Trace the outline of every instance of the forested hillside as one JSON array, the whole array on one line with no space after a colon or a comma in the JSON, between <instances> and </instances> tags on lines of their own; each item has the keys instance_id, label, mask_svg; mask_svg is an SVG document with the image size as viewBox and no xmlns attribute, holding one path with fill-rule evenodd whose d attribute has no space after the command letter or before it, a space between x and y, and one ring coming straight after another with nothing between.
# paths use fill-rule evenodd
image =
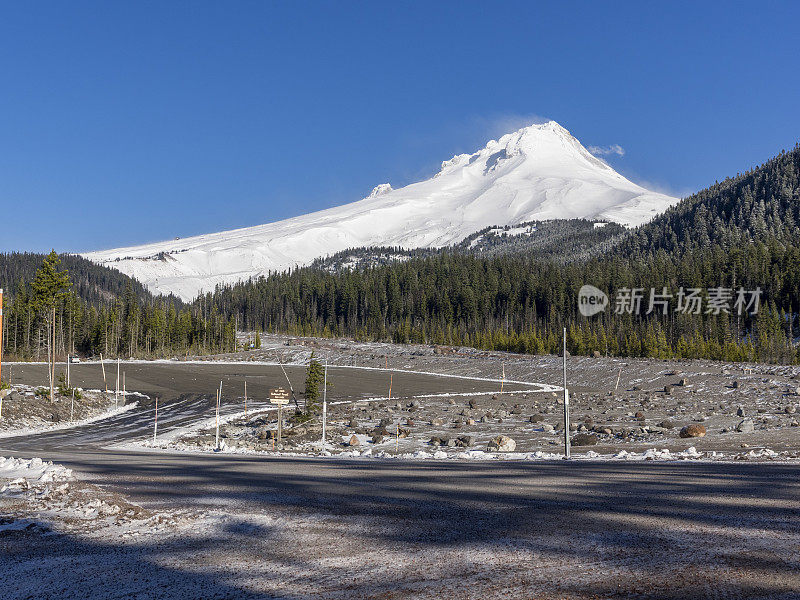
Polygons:
<instances>
[{"instance_id":1,"label":"forested hillside","mask_svg":"<svg viewBox=\"0 0 800 600\"><path fill-rule=\"evenodd\" d=\"M324 258L318 259L310 266L332 272L385 265L414 258L436 257L445 253L472 254L484 256L495 256L518 253L533 253L539 258L562 262L571 262L587 259L609 251L628 235L628 230L616 223L598 223L582 219L564 219L553 221L532 221L513 226L488 227L472 234L456 245L444 248L428 248L406 249L395 247L373 247L349 249Z\"/></svg>"},{"instance_id":2,"label":"forested hillside","mask_svg":"<svg viewBox=\"0 0 800 600\"><path fill-rule=\"evenodd\" d=\"M797 336L800 305L800 215L798 211L800 151L797 147L754 170L718 184L687 199L661 217L635 231L610 250L587 260L566 263L528 251L485 257L450 250L431 257L409 257L403 261L333 274L318 268L306 268L221 289L203 299L248 328L322 335L344 335L367 339L462 344L489 349L505 349L532 353L557 352L562 326L569 328L569 350L578 354L595 352L614 355L668 357L706 357L731 360L797 361L798 355L793 342ZM583 284L592 284L609 294L610 306L601 314L587 318L579 314L577 292ZM700 288L703 303L699 315L676 309L688 288ZM616 303L621 289L642 289L642 306L638 314ZM671 295L667 309L647 312L651 287ZM760 289L758 311L736 304L739 294ZM715 311L712 301L715 293L727 294L728 304Z\"/></svg>"},{"instance_id":3,"label":"forested hillside","mask_svg":"<svg viewBox=\"0 0 800 600\"><path fill-rule=\"evenodd\" d=\"M740 248L755 242L772 243L787 247L800 244L800 146L796 146L791 152L784 152L759 167L716 184L691 196L636 230L618 249L618 254L629 257L648 256L661 252L676 256L713 246L725 249Z\"/></svg>"},{"instance_id":4,"label":"forested hillside","mask_svg":"<svg viewBox=\"0 0 800 600\"><path fill-rule=\"evenodd\" d=\"M4 357L9 358L44 360L52 340L59 361L68 353L88 355L151 357L190 353L197 354L227 351L235 348L234 323L212 309L192 308L171 297L153 297L138 283L116 271L95 265L79 257L52 253L48 256L32 254L0 255L0 287L5 288L4 301L3 337Z\"/></svg>"}]
</instances>

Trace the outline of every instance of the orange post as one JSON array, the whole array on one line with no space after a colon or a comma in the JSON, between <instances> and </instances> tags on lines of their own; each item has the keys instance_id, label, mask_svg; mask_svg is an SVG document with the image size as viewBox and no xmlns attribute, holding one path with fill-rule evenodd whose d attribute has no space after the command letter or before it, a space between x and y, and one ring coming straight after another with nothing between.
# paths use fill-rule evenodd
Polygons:
<instances>
[{"instance_id":1,"label":"orange post","mask_svg":"<svg viewBox=\"0 0 800 600\"><path fill-rule=\"evenodd\" d=\"M4 290L0 289L0 383L2 380L1 376L2 372L2 364L3 342L3 291Z\"/></svg>"}]
</instances>

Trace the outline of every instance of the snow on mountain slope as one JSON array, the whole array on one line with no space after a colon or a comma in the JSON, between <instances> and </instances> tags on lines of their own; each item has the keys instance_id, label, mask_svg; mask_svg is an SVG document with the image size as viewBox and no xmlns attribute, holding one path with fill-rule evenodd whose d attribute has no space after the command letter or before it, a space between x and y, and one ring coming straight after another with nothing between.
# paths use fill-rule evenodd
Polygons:
<instances>
[{"instance_id":1,"label":"snow on mountain slope","mask_svg":"<svg viewBox=\"0 0 800 600\"><path fill-rule=\"evenodd\" d=\"M470 234L491 225L510 225L533 220L574 218L605 219L632 226L644 223L679 200L649 191L629 181L587 151L566 129L552 121L533 125L489 142L485 148L473 154L461 154L443 163L440 172L432 178L395 190L388 184L378 185L368 197L353 203L265 225L139 246L83 254L86 258L117 269L143 282L152 292L173 293L188 300L202 291L212 291L217 284L229 283L310 263L316 258L350 248L364 246L439 247L458 242Z\"/></svg>"}]
</instances>

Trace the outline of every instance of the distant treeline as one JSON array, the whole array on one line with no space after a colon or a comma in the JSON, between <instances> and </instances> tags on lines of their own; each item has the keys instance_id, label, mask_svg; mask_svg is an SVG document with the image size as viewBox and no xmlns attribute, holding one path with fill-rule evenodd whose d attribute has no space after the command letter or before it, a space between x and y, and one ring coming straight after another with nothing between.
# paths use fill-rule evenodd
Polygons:
<instances>
[{"instance_id":1,"label":"distant treeline","mask_svg":"<svg viewBox=\"0 0 800 600\"><path fill-rule=\"evenodd\" d=\"M2 255L0 274L5 288L3 330L4 357L8 358L44 360L52 340L57 356L62 358L69 353L88 355L147 357L171 356L177 354L200 354L232 351L235 347L235 327L233 322L211 307L182 305L176 298L153 297L138 283L115 271L94 265L76 257L58 256L54 252L47 256L31 254ZM53 283L59 273L68 275L67 285ZM80 268L63 269L61 260Z\"/></svg>"}]
</instances>

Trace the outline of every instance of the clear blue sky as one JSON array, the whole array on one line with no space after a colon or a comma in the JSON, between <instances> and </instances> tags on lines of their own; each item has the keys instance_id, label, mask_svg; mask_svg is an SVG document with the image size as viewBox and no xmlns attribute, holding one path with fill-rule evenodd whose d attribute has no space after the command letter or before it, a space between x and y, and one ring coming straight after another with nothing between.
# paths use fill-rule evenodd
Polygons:
<instances>
[{"instance_id":1,"label":"clear blue sky","mask_svg":"<svg viewBox=\"0 0 800 600\"><path fill-rule=\"evenodd\" d=\"M484 2L190 2L2 2L0 20L0 250L75 251L114 247L263 223L360 199L376 184L389 181L396 187L430 176L451 155L476 149L505 130L540 117L556 119L586 145L621 145L626 155L607 157L614 167L637 182L682 195L764 161L800 140L800 2L756 2Z\"/></svg>"}]
</instances>

